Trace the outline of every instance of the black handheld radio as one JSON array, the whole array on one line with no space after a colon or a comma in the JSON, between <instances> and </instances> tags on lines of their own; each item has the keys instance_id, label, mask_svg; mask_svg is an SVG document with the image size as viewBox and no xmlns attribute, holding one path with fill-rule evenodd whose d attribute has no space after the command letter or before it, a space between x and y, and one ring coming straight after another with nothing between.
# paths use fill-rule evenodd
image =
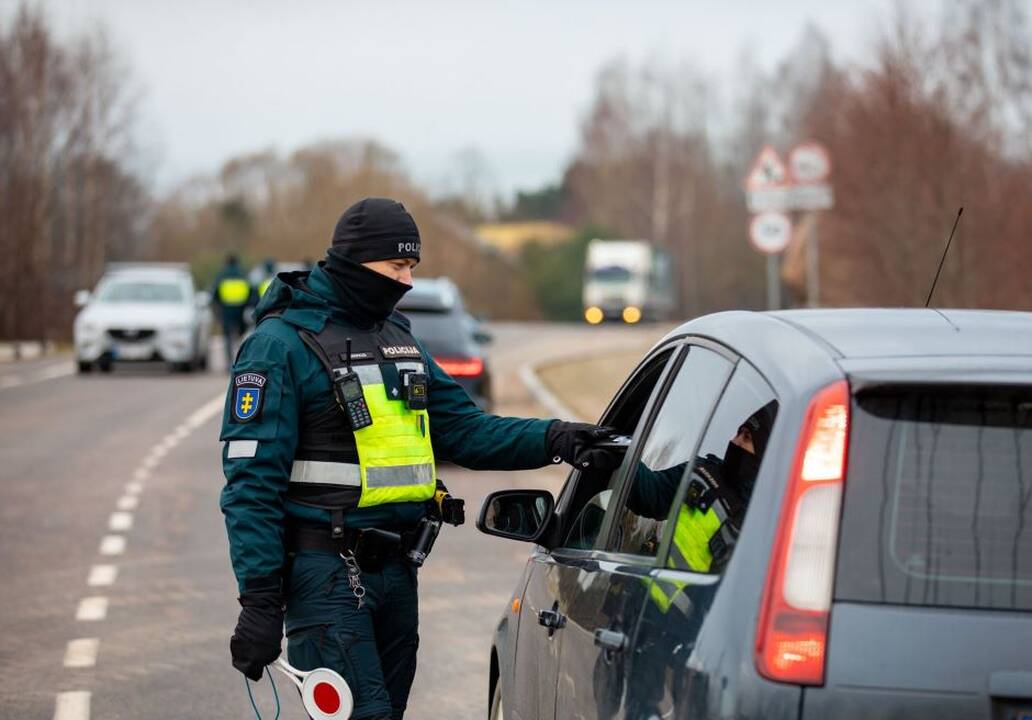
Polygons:
<instances>
[{"instance_id":1,"label":"black handheld radio","mask_svg":"<svg viewBox=\"0 0 1032 720\"><path fill-rule=\"evenodd\" d=\"M358 430L369 426L373 424L369 409L364 396L360 379L351 367L351 338L346 338L346 349L345 372L336 377L334 383L335 394L339 405L348 417L352 430Z\"/></svg>"}]
</instances>

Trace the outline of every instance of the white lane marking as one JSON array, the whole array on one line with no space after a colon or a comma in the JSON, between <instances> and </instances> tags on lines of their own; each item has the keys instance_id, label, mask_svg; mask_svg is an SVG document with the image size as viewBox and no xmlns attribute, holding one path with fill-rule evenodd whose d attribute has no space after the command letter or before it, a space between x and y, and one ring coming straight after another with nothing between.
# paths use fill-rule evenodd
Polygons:
<instances>
[{"instance_id":1,"label":"white lane marking","mask_svg":"<svg viewBox=\"0 0 1032 720\"><path fill-rule=\"evenodd\" d=\"M92 596L81 599L75 616L77 621L100 621L106 618L108 607L108 598L103 596Z\"/></svg>"},{"instance_id":2,"label":"white lane marking","mask_svg":"<svg viewBox=\"0 0 1032 720\"><path fill-rule=\"evenodd\" d=\"M112 531L128 531L133 525L133 516L130 511L137 508L144 481L149 477L151 471L169 451L196 429L220 412L224 402L221 394L197 410L172 433L164 437L162 442L153 448L134 473L134 481L127 483L124 495L117 500L118 511L111 514L108 525ZM57 693L54 720L89 720L91 694L88 690ZM70 668L86 668L95 666L99 647L99 638L80 638L68 642L63 666ZM81 599L76 612L77 621L100 621L106 619L109 603L108 598L103 596L92 596ZM87 583L91 587L109 586L114 583L118 572L117 566L109 564L92 565ZM102 539L99 549L100 555L121 555L126 549L126 538L121 535L106 535ZM41 379L56 377L74 372L74 366L66 370L53 368L41 374ZM0 379L0 388L11 386L21 380L17 376Z\"/></svg>"},{"instance_id":3,"label":"white lane marking","mask_svg":"<svg viewBox=\"0 0 1032 720\"><path fill-rule=\"evenodd\" d=\"M74 374L75 370L75 366L71 364L61 364L43 370L34 377L30 382L35 382L62 377L69 375Z\"/></svg>"},{"instance_id":4,"label":"white lane marking","mask_svg":"<svg viewBox=\"0 0 1032 720\"><path fill-rule=\"evenodd\" d=\"M86 583L91 587L109 586L113 584L118 574L118 570L117 566L108 564L93 565Z\"/></svg>"},{"instance_id":5,"label":"white lane marking","mask_svg":"<svg viewBox=\"0 0 1032 720\"><path fill-rule=\"evenodd\" d=\"M89 720L90 714L90 701L91 693L87 691L58 692L53 720Z\"/></svg>"},{"instance_id":6,"label":"white lane marking","mask_svg":"<svg viewBox=\"0 0 1032 720\"><path fill-rule=\"evenodd\" d=\"M23 386L71 375L75 373L75 365L71 363L59 363L53 366L45 368L38 371L31 375L23 375L13 374L0 379L0 389L5 389Z\"/></svg>"},{"instance_id":7,"label":"white lane marking","mask_svg":"<svg viewBox=\"0 0 1032 720\"><path fill-rule=\"evenodd\" d=\"M220 394L190 415L183 424L191 430L196 429L212 417L219 413L223 410L225 399L224 395Z\"/></svg>"},{"instance_id":8,"label":"white lane marking","mask_svg":"<svg viewBox=\"0 0 1032 720\"><path fill-rule=\"evenodd\" d=\"M109 519L108 527L111 531L118 532L127 531L131 529L133 522L133 515L128 512L119 512L112 513Z\"/></svg>"},{"instance_id":9,"label":"white lane marking","mask_svg":"<svg viewBox=\"0 0 1032 720\"><path fill-rule=\"evenodd\" d=\"M561 418L573 420L582 420L579 415L564 404L547 388L537 375L534 365L529 362L520 367L518 375L520 379L534 397L551 415Z\"/></svg>"},{"instance_id":10,"label":"white lane marking","mask_svg":"<svg viewBox=\"0 0 1032 720\"><path fill-rule=\"evenodd\" d=\"M120 555L125 551L126 543L125 537L120 535L107 535L102 539L99 550L100 554L107 556Z\"/></svg>"},{"instance_id":11,"label":"white lane marking","mask_svg":"<svg viewBox=\"0 0 1032 720\"><path fill-rule=\"evenodd\" d=\"M83 638L69 641L64 659L64 666L70 668L78 668L93 667L96 663L97 656L99 648L99 639L95 638Z\"/></svg>"}]
</instances>

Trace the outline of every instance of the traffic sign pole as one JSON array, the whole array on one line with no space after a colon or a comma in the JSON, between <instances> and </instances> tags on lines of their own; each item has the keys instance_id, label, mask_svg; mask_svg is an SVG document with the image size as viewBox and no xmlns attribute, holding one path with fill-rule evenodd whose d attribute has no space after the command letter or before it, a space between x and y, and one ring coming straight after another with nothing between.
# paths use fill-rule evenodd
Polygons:
<instances>
[{"instance_id":1,"label":"traffic sign pole","mask_svg":"<svg viewBox=\"0 0 1032 720\"><path fill-rule=\"evenodd\" d=\"M818 218L815 217L811 226L812 230L808 241L807 254L807 305L811 308L819 307L819 243L818 239L819 225Z\"/></svg>"},{"instance_id":2,"label":"traffic sign pole","mask_svg":"<svg viewBox=\"0 0 1032 720\"><path fill-rule=\"evenodd\" d=\"M767 256L767 302L768 310L777 310L781 309L780 277L780 254L770 253Z\"/></svg>"},{"instance_id":3,"label":"traffic sign pole","mask_svg":"<svg viewBox=\"0 0 1032 720\"><path fill-rule=\"evenodd\" d=\"M786 166L774 148L768 145L760 151L745 180L746 200L749 211L754 214L749 230L750 240L756 249L767 254L767 296L769 309L775 309L781 306L780 256L790 241L793 223L786 213L792 211L815 212L832 208L834 203L834 192L828 180L831 172L830 157L823 146L815 142L805 142L793 147ZM806 241L806 281L807 303L808 307L818 307L820 291L819 273L818 218L814 215Z\"/></svg>"}]
</instances>

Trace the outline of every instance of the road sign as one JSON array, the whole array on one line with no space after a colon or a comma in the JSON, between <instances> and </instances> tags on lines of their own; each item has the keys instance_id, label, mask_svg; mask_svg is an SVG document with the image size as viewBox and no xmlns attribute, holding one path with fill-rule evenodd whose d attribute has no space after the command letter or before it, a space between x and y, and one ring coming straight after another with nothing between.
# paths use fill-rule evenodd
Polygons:
<instances>
[{"instance_id":1,"label":"road sign","mask_svg":"<svg viewBox=\"0 0 1032 720\"><path fill-rule=\"evenodd\" d=\"M761 150L746 178L745 189L749 192L778 188L786 186L788 182L788 175L787 168L774 148L768 145Z\"/></svg>"},{"instance_id":2,"label":"road sign","mask_svg":"<svg viewBox=\"0 0 1032 720\"><path fill-rule=\"evenodd\" d=\"M804 211L830 209L834 203L834 194L831 186L827 184L818 185L803 185L754 191L746 193L747 208L751 213L784 212L796 210Z\"/></svg>"},{"instance_id":3,"label":"road sign","mask_svg":"<svg viewBox=\"0 0 1032 720\"><path fill-rule=\"evenodd\" d=\"M788 216L779 212L765 212L755 216L750 224L749 232L750 240L755 248L763 253L774 254L782 252L790 240L792 229L792 223Z\"/></svg>"},{"instance_id":4,"label":"road sign","mask_svg":"<svg viewBox=\"0 0 1032 720\"><path fill-rule=\"evenodd\" d=\"M831 209L834 204L834 194L832 188L829 184L820 184L816 185L800 185L792 187L788 192L787 209L806 211Z\"/></svg>"},{"instance_id":5,"label":"road sign","mask_svg":"<svg viewBox=\"0 0 1032 720\"><path fill-rule=\"evenodd\" d=\"M790 187L773 187L770 188L748 191L746 197L748 210L753 213L774 212L782 212L790 209Z\"/></svg>"},{"instance_id":6,"label":"road sign","mask_svg":"<svg viewBox=\"0 0 1032 720\"><path fill-rule=\"evenodd\" d=\"M790 151L788 163L791 181L798 185L812 185L823 184L828 180L831 170L830 156L821 144L812 141L802 143L796 146Z\"/></svg>"},{"instance_id":7,"label":"road sign","mask_svg":"<svg viewBox=\"0 0 1032 720\"><path fill-rule=\"evenodd\" d=\"M828 181L831 170L830 158L823 146L818 143L810 141L799 144L789 152L789 175L792 186L786 205L787 209L805 211L824 210L832 208L834 204L834 196L832 188Z\"/></svg>"}]
</instances>

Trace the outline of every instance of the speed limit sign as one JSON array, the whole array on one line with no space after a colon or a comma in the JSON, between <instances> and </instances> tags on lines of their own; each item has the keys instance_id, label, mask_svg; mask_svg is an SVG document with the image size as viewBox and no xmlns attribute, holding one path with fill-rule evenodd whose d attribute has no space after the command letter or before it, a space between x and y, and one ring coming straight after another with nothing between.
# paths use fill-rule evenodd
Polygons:
<instances>
[{"instance_id":1,"label":"speed limit sign","mask_svg":"<svg viewBox=\"0 0 1032 720\"><path fill-rule=\"evenodd\" d=\"M756 215L751 222L749 230L750 240L754 247L761 252L769 254L781 253L787 246L791 236L792 224L788 216L784 213L772 212L767 212Z\"/></svg>"}]
</instances>

